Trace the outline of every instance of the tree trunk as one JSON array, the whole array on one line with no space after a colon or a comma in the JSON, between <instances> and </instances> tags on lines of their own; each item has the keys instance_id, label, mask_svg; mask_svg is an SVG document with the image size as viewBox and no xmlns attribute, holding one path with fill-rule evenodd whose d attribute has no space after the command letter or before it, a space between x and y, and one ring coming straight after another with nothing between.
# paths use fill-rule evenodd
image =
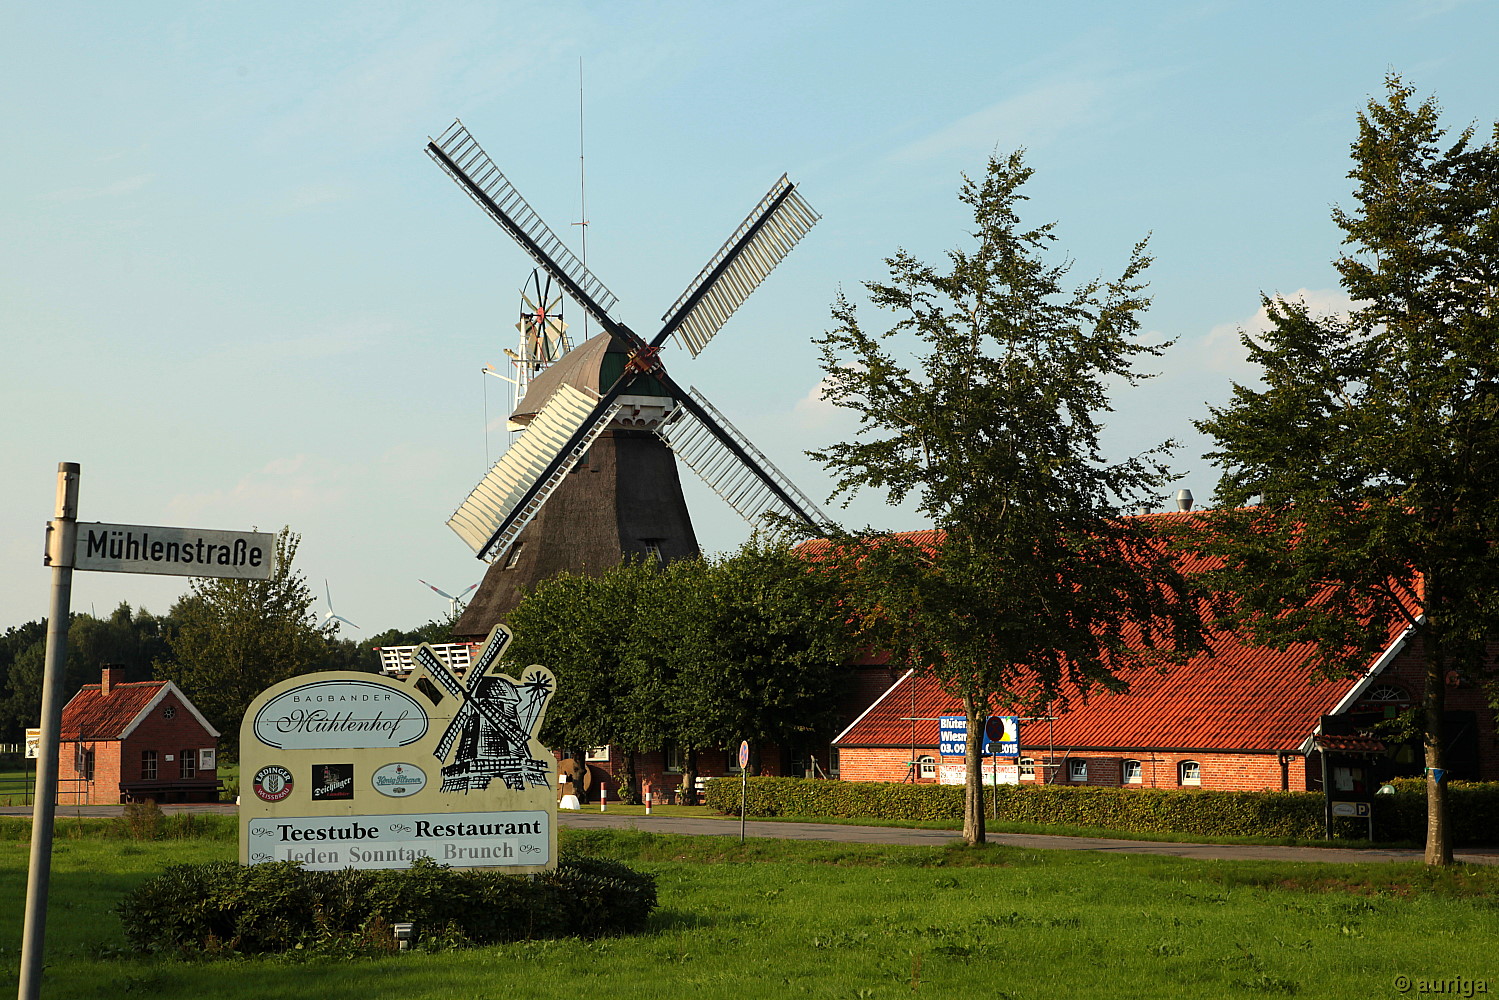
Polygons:
<instances>
[{"instance_id":1,"label":"tree trunk","mask_svg":"<svg viewBox=\"0 0 1499 1000\"><path fill-rule=\"evenodd\" d=\"M967 739L965 758L965 784L963 838L968 845L983 844L986 840L984 808L984 791L982 783L982 737L985 718L980 712L986 706L970 695L964 698Z\"/></svg>"},{"instance_id":2,"label":"tree trunk","mask_svg":"<svg viewBox=\"0 0 1499 1000\"><path fill-rule=\"evenodd\" d=\"M637 783L636 762L636 755L634 750L630 750L625 753L623 764L620 775L616 779L616 791L622 804L631 805L640 804L641 798Z\"/></svg>"},{"instance_id":3,"label":"tree trunk","mask_svg":"<svg viewBox=\"0 0 1499 1000\"><path fill-rule=\"evenodd\" d=\"M697 751L694 749L685 751L680 800L682 805L697 805L696 783L697 771Z\"/></svg>"},{"instance_id":4,"label":"tree trunk","mask_svg":"<svg viewBox=\"0 0 1499 1000\"><path fill-rule=\"evenodd\" d=\"M1453 861L1448 822L1447 785L1445 772L1444 730L1446 675L1446 659L1438 648L1428 648L1423 701L1427 804L1427 829L1424 861L1427 865L1438 866L1450 865ZM1428 640L1435 647L1439 641L1439 636L1429 635Z\"/></svg>"}]
</instances>

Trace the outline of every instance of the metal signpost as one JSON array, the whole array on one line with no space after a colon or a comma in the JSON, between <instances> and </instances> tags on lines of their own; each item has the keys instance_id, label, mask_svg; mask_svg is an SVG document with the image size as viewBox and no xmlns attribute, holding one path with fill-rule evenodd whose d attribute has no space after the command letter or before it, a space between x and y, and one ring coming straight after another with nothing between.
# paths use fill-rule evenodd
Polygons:
<instances>
[{"instance_id":1,"label":"metal signpost","mask_svg":"<svg viewBox=\"0 0 1499 1000\"><path fill-rule=\"evenodd\" d=\"M47 524L44 564L53 570L46 643L31 845L18 993L19 1000L37 1000L40 994L43 950L58 780L61 706L73 569L268 580L274 571L274 535L266 533L209 531L108 524L78 524L77 515L80 464L59 462L54 518ZM81 530L86 544L78 545Z\"/></svg>"},{"instance_id":2,"label":"metal signpost","mask_svg":"<svg viewBox=\"0 0 1499 1000\"><path fill-rule=\"evenodd\" d=\"M742 845L745 837L747 790L747 770L750 754L750 749L748 741L742 741L739 750L738 758L741 771L741 821L740 840Z\"/></svg>"}]
</instances>

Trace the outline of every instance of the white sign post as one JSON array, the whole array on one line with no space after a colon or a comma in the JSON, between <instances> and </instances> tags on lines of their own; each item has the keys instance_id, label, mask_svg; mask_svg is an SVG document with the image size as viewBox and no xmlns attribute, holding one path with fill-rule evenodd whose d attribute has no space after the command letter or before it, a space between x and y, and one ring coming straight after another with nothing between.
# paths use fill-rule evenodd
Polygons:
<instances>
[{"instance_id":1,"label":"white sign post","mask_svg":"<svg viewBox=\"0 0 1499 1000\"><path fill-rule=\"evenodd\" d=\"M215 531L77 522L80 465L65 461L58 466L55 514L47 525L44 564L53 570L46 642L40 726L35 755L37 760L32 835L18 992L19 1000L36 1000L40 996L44 940L57 789L63 676L74 570L269 580L274 571L274 536L266 533Z\"/></svg>"}]
</instances>

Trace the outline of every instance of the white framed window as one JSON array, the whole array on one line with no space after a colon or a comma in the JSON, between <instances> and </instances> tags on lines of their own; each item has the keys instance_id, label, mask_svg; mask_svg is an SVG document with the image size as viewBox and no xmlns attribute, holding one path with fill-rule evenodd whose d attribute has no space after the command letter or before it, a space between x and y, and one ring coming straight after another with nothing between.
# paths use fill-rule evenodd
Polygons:
<instances>
[{"instance_id":1,"label":"white framed window","mask_svg":"<svg viewBox=\"0 0 1499 1000\"><path fill-rule=\"evenodd\" d=\"M1185 760L1178 763L1179 783L1183 785L1201 786L1201 770L1199 762L1189 760Z\"/></svg>"},{"instance_id":2,"label":"white framed window","mask_svg":"<svg viewBox=\"0 0 1499 1000\"><path fill-rule=\"evenodd\" d=\"M1019 759L1019 776L1022 780L1028 778L1034 780L1035 776L1035 758L1023 757Z\"/></svg>"},{"instance_id":3,"label":"white framed window","mask_svg":"<svg viewBox=\"0 0 1499 1000\"><path fill-rule=\"evenodd\" d=\"M918 758L918 774L921 779L935 779L937 773L937 769L935 759L929 755L924 755Z\"/></svg>"},{"instance_id":4,"label":"white framed window","mask_svg":"<svg viewBox=\"0 0 1499 1000\"><path fill-rule=\"evenodd\" d=\"M1139 760L1135 760L1127 759L1122 762L1122 774L1123 782L1127 784L1132 783L1143 783L1143 763Z\"/></svg>"},{"instance_id":5,"label":"white framed window","mask_svg":"<svg viewBox=\"0 0 1499 1000\"><path fill-rule=\"evenodd\" d=\"M189 749L184 749L179 756L179 773L181 778L186 779L196 777L196 768L195 766L196 756L193 750Z\"/></svg>"},{"instance_id":6,"label":"white framed window","mask_svg":"<svg viewBox=\"0 0 1499 1000\"><path fill-rule=\"evenodd\" d=\"M1075 782L1087 782L1088 778L1087 759L1081 759L1071 758L1068 762L1068 776L1070 781Z\"/></svg>"},{"instance_id":7,"label":"white framed window","mask_svg":"<svg viewBox=\"0 0 1499 1000\"><path fill-rule=\"evenodd\" d=\"M503 570L510 570L516 566L520 557L525 542L517 542L512 545L507 554Z\"/></svg>"},{"instance_id":8,"label":"white framed window","mask_svg":"<svg viewBox=\"0 0 1499 1000\"><path fill-rule=\"evenodd\" d=\"M610 747L607 745L588 748L585 753L585 762L592 763L607 763L610 759Z\"/></svg>"},{"instance_id":9,"label":"white framed window","mask_svg":"<svg viewBox=\"0 0 1499 1000\"><path fill-rule=\"evenodd\" d=\"M665 751L665 768L666 772L681 773L685 767L685 755L677 745L669 745Z\"/></svg>"},{"instance_id":10,"label":"white framed window","mask_svg":"<svg viewBox=\"0 0 1499 1000\"><path fill-rule=\"evenodd\" d=\"M158 750L142 750L141 755L141 780L156 780L158 776Z\"/></svg>"}]
</instances>

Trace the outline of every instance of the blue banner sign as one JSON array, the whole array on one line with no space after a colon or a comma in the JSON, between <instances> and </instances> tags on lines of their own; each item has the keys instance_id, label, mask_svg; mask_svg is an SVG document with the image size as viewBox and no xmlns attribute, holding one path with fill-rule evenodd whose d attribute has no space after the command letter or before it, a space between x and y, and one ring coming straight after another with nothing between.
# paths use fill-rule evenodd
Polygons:
<instances>
[{"instance_id":1,"label":"blue banner sign","mask_svg":"<svg viewBox=\"0 0 1499 1000\"><path fill-rule=\"evenodd\" d=\"M941 755L963 757L966 753L966 716L942 716L939 721L939 751Z\"/></svg>"}]
</instances>

